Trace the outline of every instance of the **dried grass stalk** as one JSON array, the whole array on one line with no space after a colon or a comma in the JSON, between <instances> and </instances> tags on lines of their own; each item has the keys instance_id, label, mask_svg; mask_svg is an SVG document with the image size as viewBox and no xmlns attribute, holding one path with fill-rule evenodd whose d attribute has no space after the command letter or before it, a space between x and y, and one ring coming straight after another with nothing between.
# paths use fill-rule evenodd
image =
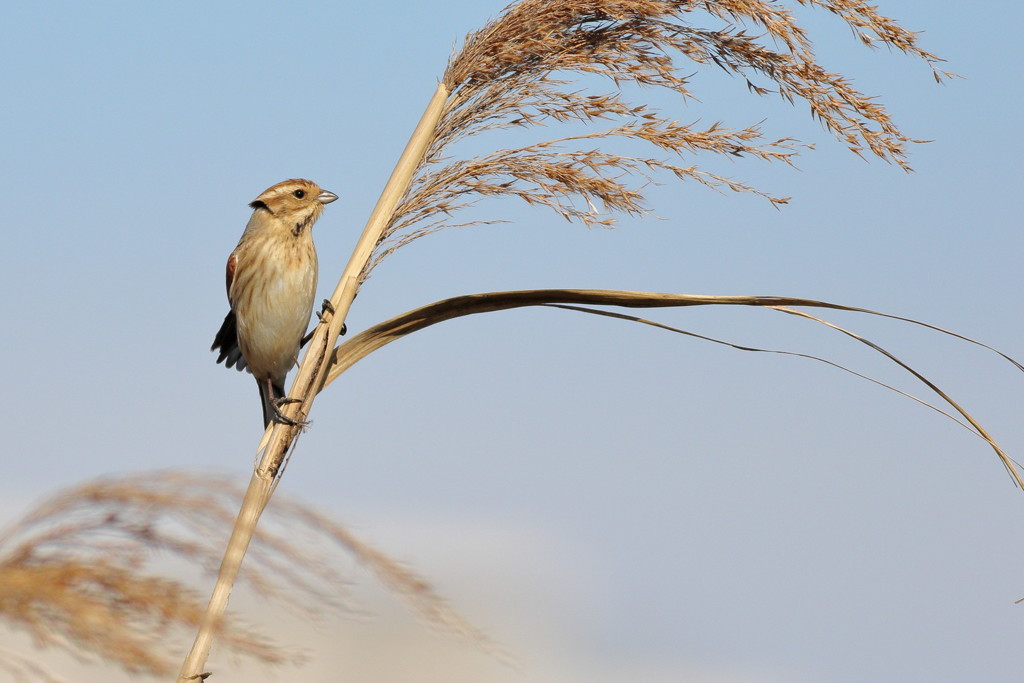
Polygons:
<instances>
[{"instance_id":1,"label":"dried grass stalk","mask_svg":"<svg viewBox=\"0 0 1024 683\"><path fill-rule=\"evenodd\" d=\"M722 124L680 123L643 102L628 101L619 86L626 84L663 88L686 98L693 98L685 68L715 66L739 78L752 94L806 102L811 114L857 155L867 152L910 171L905 155L911 139L902 133L881 105L817 62L810 38L783 3L764 0L524 0L508 6L499 17L466 38L461 49L451 58L442 82L451 93L435 137L411 189L402 200L366 273L396 249L452 223L451 215L482 197L510 196L553 209L565 218L589 225L611 225L615 213L644 214L642 187L651 177L668 173L718 189L755 193L779 205L788 199L662 157L626 156L600 152L598 145L610 138L625 138L676 159L702 152L790 163L804 145L791 138L765 140L758 123L733 129ZM863 0L794 0L797 4L825 9L841 18L864 45L889 47L926 61L938 81L953 75L937 69L941 59L920 47L916 36ZM600 130L467 159L446 158L454 143L490 130L568 122L611 123ZM603 92L584 89L577 80L589 76L603 77L612 88Z\"/></svg>"}]
</instances>

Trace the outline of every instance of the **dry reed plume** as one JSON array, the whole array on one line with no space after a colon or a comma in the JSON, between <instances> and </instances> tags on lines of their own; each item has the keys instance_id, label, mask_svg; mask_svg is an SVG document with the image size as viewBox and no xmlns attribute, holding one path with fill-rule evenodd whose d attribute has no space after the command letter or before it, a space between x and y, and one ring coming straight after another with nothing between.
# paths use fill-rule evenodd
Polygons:
<instances>
[{"instance_id":1,"label":"dry reed plume","mask_svg":"<svg viewBox=\"0 0 1024 683\"><path fill-rule=\"evenodd\" d=\"M0 618L12 627L28 632L39 646L61 648L86 661L103 660L131 673L167 675L173 671L173 642L198 625L205 606L198 593L184 581L168 577L168 567L154 567L155 559L201 571L205 577L216 569L241 491L226 478L163 472L88 483L53 497L0 536ZM404 597L433 624L476 638L480 637L442 602L421 578L352 535L344 527L296 503L279 500L272 525L262 527L250 557L250 571L243 577L255 594L311 616L344 606L339 588L346 585L330 549L343 549ZM297 660L297 656L232 619L221 621L218 640L227 651L271 665ZM27 654L0 650L0 668L23 680L56 680Z\"/></svg>"},{"instance_id":2,"label":"dry reed plume","mask_svg":"<svg viewBox=\"0 0 1024 683\"><path fill-rule=\"evenodd\" d=\"M899 130L883 107L816 62L810 38L782 3L753 0L707 2L650 0L526 0L509 6L501 16L467 37L461 50L452 57L442 81L450 95L423 164L389 224L370 269L397 248L451 223L451 214L483 196L514 196L590 226L614 223L613 213L644 214L642 185L654 176L668 174L714 188L756 193L779 205L788 201L731 179L663 158L607 153L596 146L613 137L636 141L676 159L702 152L790 163L803 145L793 138L765 140L758 124L732 129L720 123L679 123L644 103L628 101L618 87L627 84L664 88L691 99L690 78L680 70L690 62L700 68L712 65L737 76L753 94L806 102L811 114L857 155L866 151L909 170L905 149L912 140ZM916 35L879 13L875 7L858 0L798 0L798 4L823 8L841 17L866 46L885 45L926 61L938 81L951 75L936 68L941 59L919 47ZM454 143L489 130L571 121L612 124L601 129L463 160L444 157ZM584 90L572 78L597 75L613 86L605 92ZM717 29L698 28L697 21L717 21Z\"/></svg>"}]
</instances>

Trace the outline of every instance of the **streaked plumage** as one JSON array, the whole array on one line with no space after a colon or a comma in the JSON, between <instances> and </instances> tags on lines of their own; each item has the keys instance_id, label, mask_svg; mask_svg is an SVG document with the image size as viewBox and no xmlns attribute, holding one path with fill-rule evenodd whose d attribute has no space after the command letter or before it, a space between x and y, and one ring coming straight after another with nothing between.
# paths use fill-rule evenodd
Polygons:
<instances>
[{"instance_id":1,"label":"streaked plumage","mask_svg":"<svg viewBox=\"0 0 1024 683\"><path fill-rule=\"evenodd\" d=\"M231 308L215 338L211 350L219 350L217 362L251 371L260 389L265 426L273 420L286 421L279 411L278 404L283 397L286 376L295 363L312 311L317 281L317 260L311 230L326 205L338 197L307 180L295 179L282 182L267 189L252 202L253 213L237 246L228 258L226 274L227 294Z\"/></svg>"}]
</instances>

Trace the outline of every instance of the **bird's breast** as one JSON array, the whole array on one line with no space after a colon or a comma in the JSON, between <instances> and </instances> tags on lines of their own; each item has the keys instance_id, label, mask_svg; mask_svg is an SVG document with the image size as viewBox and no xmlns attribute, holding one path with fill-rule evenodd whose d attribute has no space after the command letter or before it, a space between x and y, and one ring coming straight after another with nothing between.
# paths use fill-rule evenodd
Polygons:
<instances>
[{"instance_id":1,"label":"bird's breast","mask_svg":"<svg viewBox=\"0 0 1024 683\"><path fill-rule=\"evenodd\" d=\"M248 366L258 379L268 377L281 381L297 360L299 345L309 323L317 281L317 258L310 239L259 239L236 252L237 264L229 297L237 319L239 346Z\"/></svg>"}]
</instances>

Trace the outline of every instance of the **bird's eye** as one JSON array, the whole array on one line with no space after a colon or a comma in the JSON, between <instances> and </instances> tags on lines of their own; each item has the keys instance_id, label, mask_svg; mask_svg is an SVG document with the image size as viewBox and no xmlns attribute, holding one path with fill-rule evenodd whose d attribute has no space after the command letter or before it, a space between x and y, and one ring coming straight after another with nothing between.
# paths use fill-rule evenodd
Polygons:
<instances>
[{"instance_id":1,"label":"bird's eye","mask_svg":"<svg viewBox=\"0 0 1024 683\"><path fill-rule=\"evenodd\" d=\"M293 191L294 196L299 199L303 199L305 196L305 191L300 189Z\"/></svg>"}]
</instances>

